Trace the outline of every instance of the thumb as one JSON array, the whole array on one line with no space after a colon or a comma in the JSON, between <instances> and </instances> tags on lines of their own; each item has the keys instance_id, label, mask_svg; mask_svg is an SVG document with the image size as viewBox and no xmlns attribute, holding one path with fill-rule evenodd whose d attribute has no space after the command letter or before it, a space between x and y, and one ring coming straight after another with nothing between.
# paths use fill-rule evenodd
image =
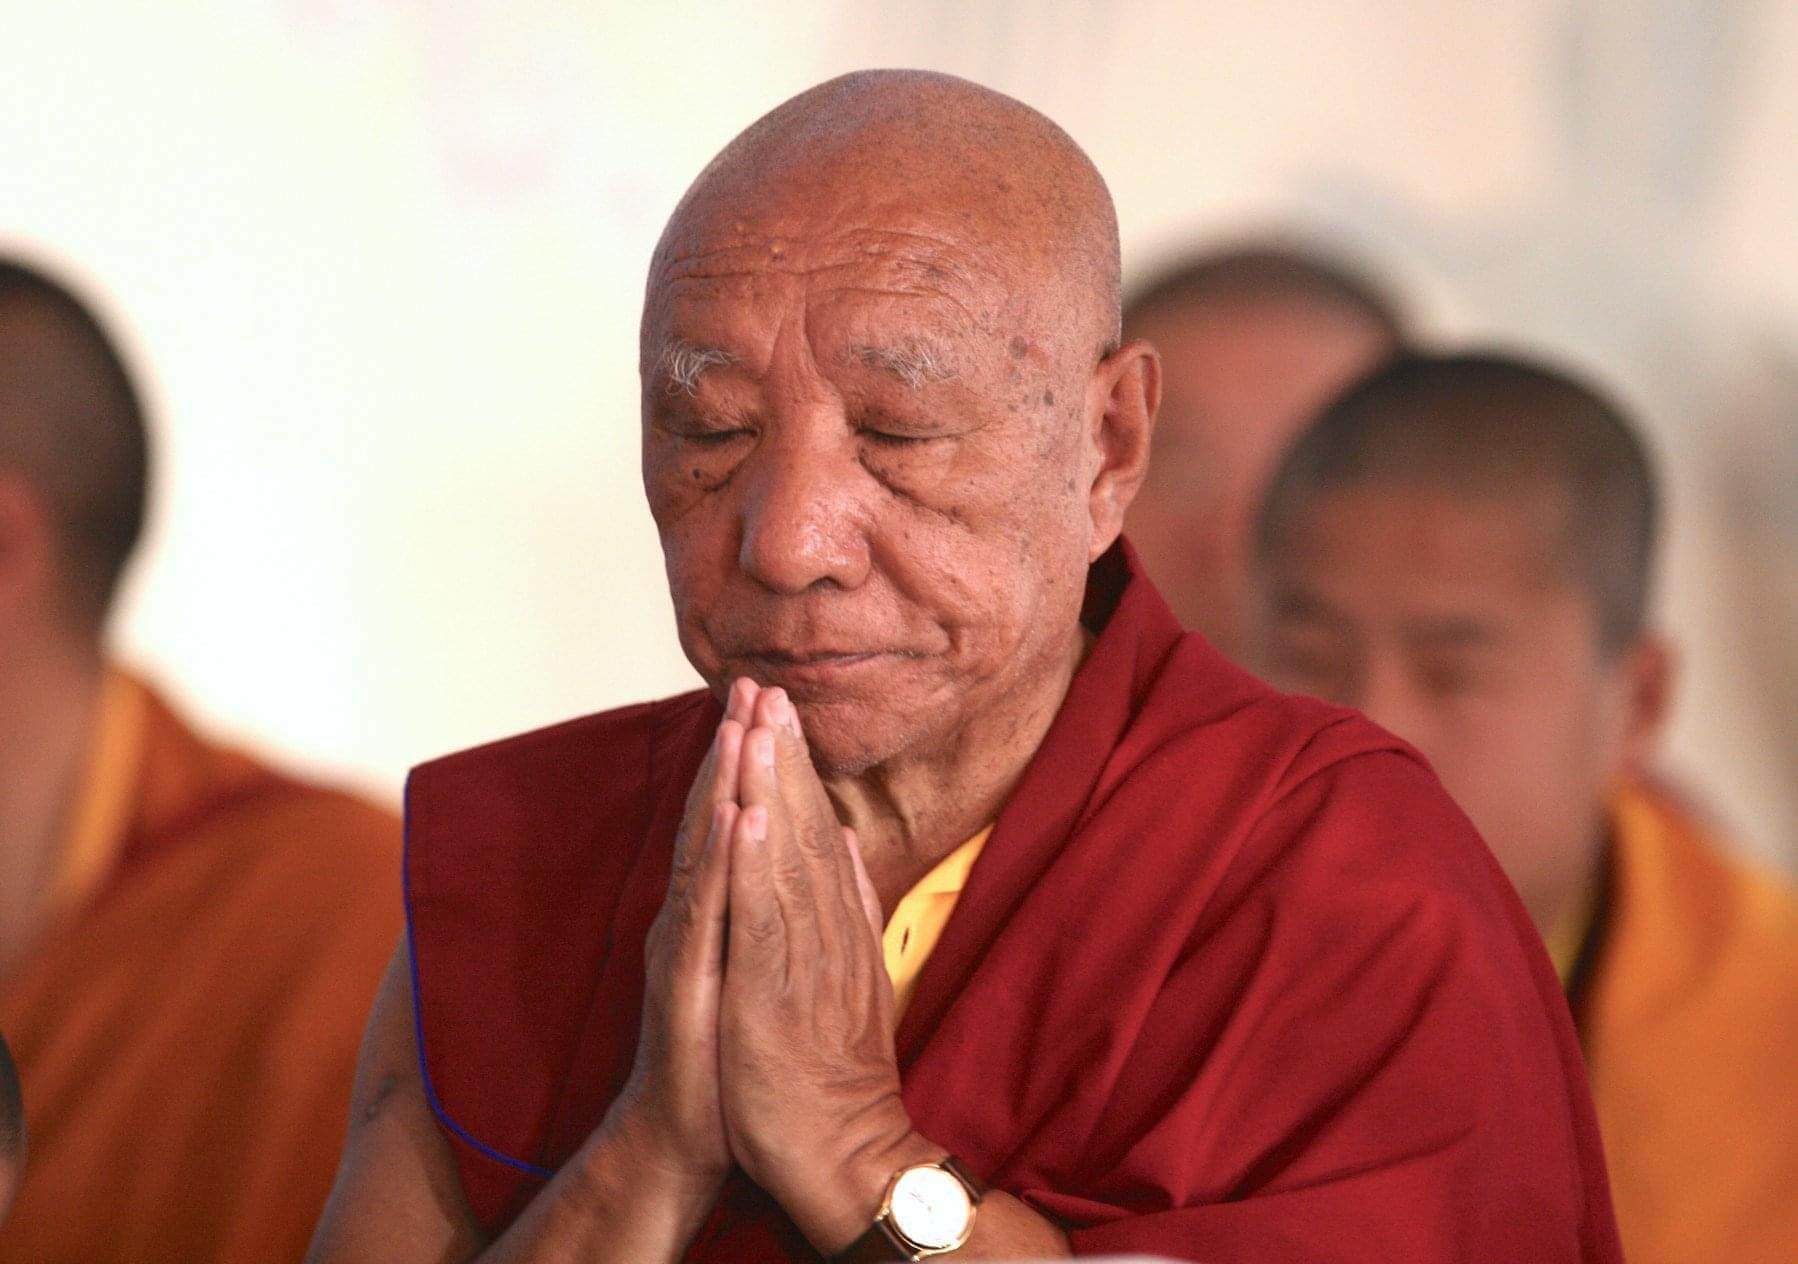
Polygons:
<instances>
[{"instance_id":1,"label":"thumb","mask_svg":"<svg viewBox=\"0 0 1798 1264\"><path fill-rule=\"evenodd\" d=\"M883 935L885 920L878 895L867 872L860 853L857 835L853 828L844 825L842 830L846 847L851 859L864 913L867 918L874 939L878 943Z\"/></svg>"}]
</instances>

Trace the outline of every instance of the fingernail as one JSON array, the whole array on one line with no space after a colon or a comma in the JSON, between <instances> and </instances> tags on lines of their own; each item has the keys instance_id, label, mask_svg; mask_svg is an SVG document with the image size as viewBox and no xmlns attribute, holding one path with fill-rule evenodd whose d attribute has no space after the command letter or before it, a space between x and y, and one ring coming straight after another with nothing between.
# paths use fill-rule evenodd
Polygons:
<instances>
[{"instance_id":1,"label":"fingernail","mask_svg":"<svg viewBox=\"0 0 1798 1264\"><path fill-rule=\"evenodd\" d=\"M764 765L771 768L774 763L774 745L773 736L771 732L765 730L757 736L757 758Z\"/></svg>"},{"instance_id":2,"label":"fingernail","mask_svg":"<svg viewBox=\"0 0 1798 1264\"><path fill-rule=\"evenodd\" d=\"M745 823L746 834L750 841L757 843L765 842L768 824L767 810L759 805L746 810Z\"/></svg>"},{"instance_id":3,"label":"fingernail","mask_svg":"<svg viewBox=\"0 0 1798 1264\"><path fill-rule=\"evenodd\" d=\"M782 727L790 734L797 737L798 729L796 710L789 697L783 693L780 698L777 707L777 718Z\"/></svg>"}]
</instances>

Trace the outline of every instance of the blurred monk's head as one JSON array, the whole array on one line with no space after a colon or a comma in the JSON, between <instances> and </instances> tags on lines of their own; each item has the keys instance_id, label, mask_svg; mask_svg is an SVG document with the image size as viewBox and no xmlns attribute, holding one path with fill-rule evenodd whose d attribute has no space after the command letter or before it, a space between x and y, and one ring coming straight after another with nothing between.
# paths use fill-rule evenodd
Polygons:
<instances>
[{"instance_id":1,"label":"blurred monk's head","mask_svg":"<svg viewBox=\"0 0 1798 1264\"><path fill-rule=\"evenodd\" d=\"M1397 358L1336 400L1286 455L1273 478L1258 520L1255 665L1282 687L1353 706L1421 749L1492 847L1545 934L1578 911L1600 859L1608 790L1644 760L1666 707L1669 656L1645 625L1658 516L1656 486L1643 443L1616 406L1587 385L1554 368L1502 355Z\"/></svg>"},{"instance_id":2,"label":"blurred monk's head","mask_svg":"<svg viewBox=\"0 0 1798 1264\"><path fill-rule=\"evenodd\" d=\"M1227 248L1192 259L1153 278L1127 300L1123 324L1126 337L1147 339L1162 355L1164 394L1149 477L1131 513L1126 529L1155 581L1181 620L1231 655L1241 654L1251 520L1258 497L1282 450L1330 397L1394 351L1403 338L1398 310L1376 287L1344 266L1299 249L1269 245Z\"/></svg>"},{"instance_id":3,"label":"blurred monk's head","mask_svg":"<svg viewBox=\"0 0 1798 1264\"><path fill-rule=\"evenodd\" d=\"M138 539L144 516L147 460L145 427L138 397L120 356L96 317L66 286L22 262L0 258L0 656L20 664L46 647L88 656L97 655L102 627L126 563Z\"/></svg>"},{"instance_id":4,"label":"blurred monk's head","mask_svg":"<svg viewBox=\"0 0 1798 1264\"><path fill-rule=\"evenodd\" d=\"M782 105L743 132L703 171L674 212L651 263L641 336L644 485L662 540L683 649L715 690L740 674L789 690L823 769L853 773L907 752L939 749L983 710L1001 713L1020 688L1076 655L1086 568L1113 543L1143 474L1158 384L1153 352L1119 345L1119 247L1114 209L1101 176L1065 132L1021 103L954 77L921 72L873 71L832 80Z\"/></svg>"},{"instance_id":5,"label":"blurred monk's head","mask_svg":"<svg viewBox=\"0 0 1798 1264\"><path fill-rule=\"evenodd\" d=\"M4 1038L0 1038L0 1222L4 1221L12 1203L23 1166L25 1150L25 1125L19 1079Z\"/></svg>"}]
</instances>

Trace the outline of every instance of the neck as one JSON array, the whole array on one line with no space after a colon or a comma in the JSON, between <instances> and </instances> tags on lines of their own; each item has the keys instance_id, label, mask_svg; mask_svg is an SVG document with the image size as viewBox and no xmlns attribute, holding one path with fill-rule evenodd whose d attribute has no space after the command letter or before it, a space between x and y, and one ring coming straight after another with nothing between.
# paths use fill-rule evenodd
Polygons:
<instances>
[{"instance_id":1,"label":"neck","mask_svg":"<svg viewBox=\"0 0 1798 1264\"><path fill-rule=\"evenodd\" d=\"M1034 661L1033 668L993 692L950 739L924 752L904 755L852 776L824 778L840 820L856 829L863 858L884 909L890 913L904 894L940 860L994 820L1053 724L1089 642L1084 630L1077 628L1067 641Z\"/></svg>"},{"instance_id":2,"label":"neck","mask_svg":"<svg viewBox=\"0 0 1798 1264\"><path fill-rule=\"evenodd\" d=\"M34 943L46 919L58 850L86 760L96 721L102 669L97 652L58 645L40 645L8 653L0 677L0 980L5 978Z\"/></svg>"},{"instance_id":3,"label":"neck","mask_svg":"<svg viewBox=\"0 0 1798 1264\"><path fill-rule=\"evenodd\" d=\"M1592 926L1604 877L1604 867L1607 863L1608 831L1599 830L1582 856L1581 864L1552 893L1552 897L1526 901L1526 905L1564 984L1571 982L1569 977Z\"/></svg>"}]
</instances>

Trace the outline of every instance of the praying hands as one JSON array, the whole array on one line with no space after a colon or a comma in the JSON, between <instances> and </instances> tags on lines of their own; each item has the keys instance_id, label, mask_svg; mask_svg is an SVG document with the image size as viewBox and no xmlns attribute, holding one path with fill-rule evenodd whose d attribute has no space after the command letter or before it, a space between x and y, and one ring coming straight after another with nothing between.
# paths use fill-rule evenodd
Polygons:
<instances>
[{"instance_id":1,"label":"praying hands","mask_svg":"<svg viewBox=\"0 0 1798 1264\"><path fill-rule=\"evenodd\" d=\"M713 1193L732 1160L780 1202L815 1245L827 1250L846 1246L867 1228L872 1212L865 1189L905 1163L933 1160L944 1153L914 1135L902 1104L893 1043L893 996L880 955L880 906L862 865L854 833L840 824L808 754L797 712L783 691L739 680L695 784L677 838L668 896L647 944L648 988L638 1060L621 1108L643 1112L664 1141L663 1162L699 1192Z\"/></svg>"}]
</instances>

